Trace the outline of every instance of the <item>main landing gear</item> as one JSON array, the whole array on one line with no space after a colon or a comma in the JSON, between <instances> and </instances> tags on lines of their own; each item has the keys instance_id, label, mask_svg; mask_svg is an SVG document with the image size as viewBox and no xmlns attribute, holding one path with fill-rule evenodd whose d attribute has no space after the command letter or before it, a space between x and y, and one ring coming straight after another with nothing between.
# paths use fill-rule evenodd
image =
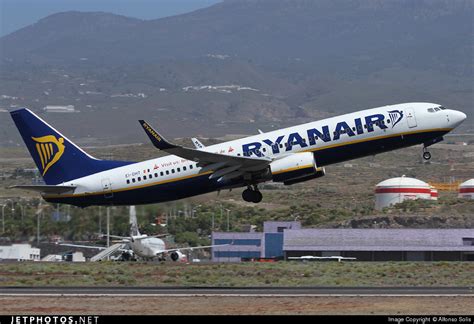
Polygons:
<instances>
[{"instance_id":1,"label":"main landing gear","mask_svg":"<svg viewBox=\"0 0 474 324\"><path fill-rule=\"evenodd\" d=\"M431 156L430 151L429 153L426 147L423 147L423 155L422 153L423 159L427 161L431 159Z\"/></svg>"},{"instance_id":2,"label":"main landing gear","mask_svg":"<svg viewBox=\"0 0 474 324\"><path fill-rule=\"evenodd\" d=\"M257 203L261 202L263 197L261 193L258 189L256 185L254 185L252 189L252 186L248 186L242 193L242 197L244 201L249 202Z\"/></svg>"}]
</instances>

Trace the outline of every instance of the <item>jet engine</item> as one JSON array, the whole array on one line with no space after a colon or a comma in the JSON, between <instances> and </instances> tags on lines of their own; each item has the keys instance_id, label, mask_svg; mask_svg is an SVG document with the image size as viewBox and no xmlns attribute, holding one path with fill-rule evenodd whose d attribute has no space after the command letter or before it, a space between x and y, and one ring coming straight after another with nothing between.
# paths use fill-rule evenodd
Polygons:
<instances>
[{"instance_id":1,"label":"jet engine","mask_svg":"<svg viewBox=\"0 0 474 324\"><path fill-rule=\"evenodd\" d=\"M318 168L315 161L313 153L309 152L302 153L296 153L274 161L270 165L270 169L273 182L282 182L286 185L289 185L321 177L325 175L325 171L324 168Z\"/></svg>"},{"instance_id":2,"label":"jet engine","mask_svg":"<svg viewBox=\"0 0 474 324\"><path fill-rule=\"evenodd\" d=\"M174 251L169 254L171 260L175 262L183 262L187 261L186 255L179 251Z\"/></svg>"}]
</instances>

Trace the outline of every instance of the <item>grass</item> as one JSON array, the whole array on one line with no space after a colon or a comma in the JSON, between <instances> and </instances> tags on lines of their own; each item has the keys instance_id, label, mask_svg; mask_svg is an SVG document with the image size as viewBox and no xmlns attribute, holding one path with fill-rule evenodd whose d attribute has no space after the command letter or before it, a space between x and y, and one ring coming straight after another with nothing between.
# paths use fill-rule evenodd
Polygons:
<instances>
[{"instance_id":1,"label":"grass","mask_svg":"<svg viewBox=\"0 0 474 324\"><path fill-rule=\"evenodd\" d=\"M313 262L309 263L291 262L280 262L271 264L257 263L223 264L126 263L105 262L95 263L27 263L0 264L0 286L222 286L226 287L239 286L403 286L474 286L474 263L470 262L349 262L345 263L329 262Z\"/></svg>"}]
</instances>

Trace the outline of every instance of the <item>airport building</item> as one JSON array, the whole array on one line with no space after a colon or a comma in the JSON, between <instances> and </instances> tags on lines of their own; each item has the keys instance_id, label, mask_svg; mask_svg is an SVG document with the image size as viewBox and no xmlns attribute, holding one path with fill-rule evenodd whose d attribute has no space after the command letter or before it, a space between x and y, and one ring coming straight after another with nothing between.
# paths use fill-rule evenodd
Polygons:
<instances>
[{"instance_id":1,"label":"airport building","mask_svg":"<svg viewBox=\"0 0 474 324\"><path fill-rule=\"evenodd\" d=\"M459 188L459 192L458 197L461 198L473 199L474 201L474 179L471 179L467 181L460 184Z\"/></svg>"},{"instance_id":2,"label":"airport building","mask_svg":"<svg viewBox=\"0 0 474 324\"><path fill-rule=\"evenodd\" d=\"M40 249L36 248L32 248L30 244L13 244L10 246L0 246L0 260L24 261L40 261Z\"/></svg>"},{"instance_id":3,"label":"airport building","mask_svg":"<svg viewBox=\"0 0 474 324\"><path fill-rule=\"evenodd\" d=\"M290 257L313 256L328 257L332 256L353 257L360 261L474 261L474 229L302 229L300 222L265 222L263 233L246 233L214 232L212 236L212 244L230 244L225 246L217 247L212 250L212 260L216 262L237 262L255 259L286 259Z\"/></svg>"},{"instance_id":4,"label":"airport building","mask_svg":"<svg viewBox=\"0 0 474 324\"><path fill-rule=\"evenodd\" d=\"M254 259L270 259L281 258L283 255L283 234L285 230L297 229L301 229L301 223L293 221L287 222L269 221L264 223L264 232L212 232L212 245L218 245L229 244L224 246L216 247L212 249L212 260L216 262L239 262L243 260Z\"/></svg>"},{"instance_id":5,"label":"airport building","mask_svg":"<svg viewBox=\"0 0 474 324\"><path fill-rule=\"evenodd\" d=\"M301 256L305 255L354 257L360 261L474 261L474 229L305 229L296 231L285 231L283 248L284 258Z\"/></svg>"}]
</instances>

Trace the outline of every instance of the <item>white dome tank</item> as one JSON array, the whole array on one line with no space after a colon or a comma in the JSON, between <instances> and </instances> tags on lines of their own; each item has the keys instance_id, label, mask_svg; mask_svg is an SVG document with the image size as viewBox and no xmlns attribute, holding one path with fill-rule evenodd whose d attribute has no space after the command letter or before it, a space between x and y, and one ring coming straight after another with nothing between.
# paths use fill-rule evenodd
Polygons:
<instances>
[{"instance_id":1,"label":"white dome tank","mask_svg":"<svg viewBox=\"0 0 474 324\"><path fill-rule=\"evenodd\" d=\"M431 186L430 185L431 196L431 200L433 200L437 201L438 199L438 191L435 187Z\"/></svg>"},{"instance_id":2,"label":"white dome tank","mask_svg":"<svg viewBox=\"0 0 474 324\"><path fill-rule=\"evenodd\" d=\"M474 179L470 179L470 180L463 182L459 187L459 192L458 197L461 198L474 199Z\"/></svg>"},{"instance_id":3,"label":"white dome tank","mask_svg":"<svg viewBox=\"0 0 474 324\"><path fill-rule=\"evenodd\" d=\"M432 193L430 185L417 179L402 176L402 177L393 178L385 180L376 185L375 192L376 201L375 206L376 210L380 210L384 208L401 202L408 199L414 200L419 199L423 199L432 200Z\"/></svg>"}]
</instances>

